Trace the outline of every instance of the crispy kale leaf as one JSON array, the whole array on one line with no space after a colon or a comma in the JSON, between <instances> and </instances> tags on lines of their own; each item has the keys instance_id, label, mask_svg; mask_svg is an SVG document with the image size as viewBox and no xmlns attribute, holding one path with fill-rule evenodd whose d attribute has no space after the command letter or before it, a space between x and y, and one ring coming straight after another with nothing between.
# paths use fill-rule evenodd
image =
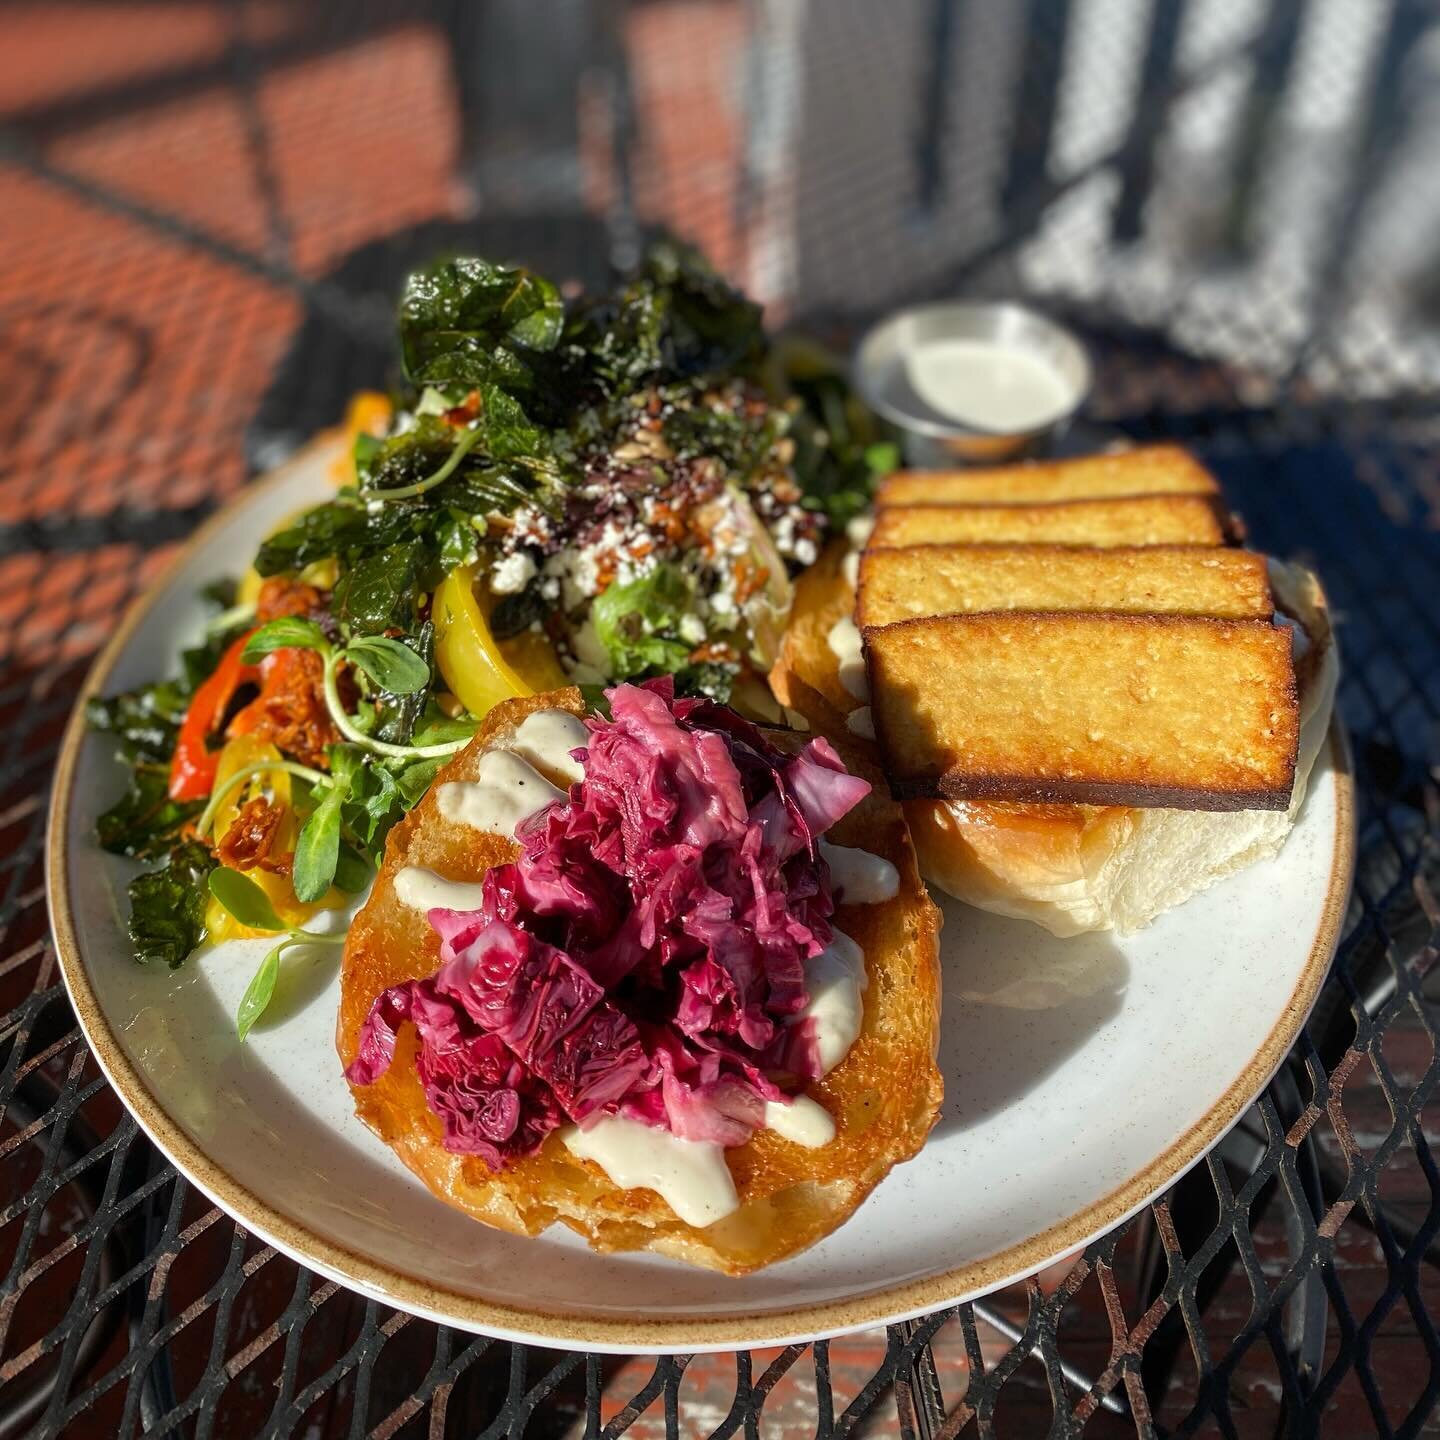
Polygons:
<instances>
[{"instance_id":1,"label":"crispy kale leaf","mask_svg":"<svg viewBox=\"0 0 1440 1440\"><path fill-rule=\"evenodd\" d=\"M174 969L180 966L203 938L207 878L215 863L207 848L191 840L172 850L164 867L137 876L129 885L130 913L128 931L137 961L144 963L163 963Z\"/></svg>"},{"instance_id":2,"label":"crispy kale leaf","mask_svg":"<svg viewBox=\"0 0 1440 1440\"><path fill-rule=\"evenodd\" d=\"M499 265L480 259L447 259L432 264L410 276L399 306L399 329L402 357L407 375L414 384L473 387L488 383L508 391L529 390L535 385L535 356L554 349L563 329L563 306L554 284L524 268Z\"/></svg>"},{"instance_id":3,"label":"crispy kale leaf","mask_svg":"<svg viewBox=\"0 0 1440 1440\"><path fill-rule=\"evenodd\" d=\"M93 695L86 703L86 720L92 729L117 736L126 759L168 762L174 748L176 736L188 702L190 687L174 682L161 683L103 698Z\"/></svg>"},{"instance_id":4,"label":"crispy kale leaf","mask_svg":"<svg viewBox=\"0 0 1440 1440\"><path fill-rule=\"evenodd\" d=\"M109 852L138 858L155 859L165 854L176 840L185 824L202 810L204 801L182 802L171 800L168 793L168 766L140 760L130 769L127 793L118 802L98 817L96 831L100 845Z\"/></svg>"},{"instance_id":5,"label":"crispy kale leaf","mask_svg":"<svg viewBox=\"0 0 1440 1440\"><path fill-rule=\"evenodd\" d=\"M589 368L606 395L625 395L644 385L668 379L718 376L748 369L758 361L765 346L760 308L729 286L695 250L670 240L652 246L634 277L614 295L579 306L566 329L566 344L585 353Z\"/></svg>"}]
</instances>

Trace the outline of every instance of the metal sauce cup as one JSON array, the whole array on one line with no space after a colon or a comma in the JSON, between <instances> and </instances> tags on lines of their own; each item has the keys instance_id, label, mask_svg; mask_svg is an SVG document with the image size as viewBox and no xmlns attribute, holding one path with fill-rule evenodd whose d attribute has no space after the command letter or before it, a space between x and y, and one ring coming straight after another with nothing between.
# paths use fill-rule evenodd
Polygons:
<instances>
[{"instance_id":1,"label":"metal sauce cup","mask_svg":"<svg viewBox=\"0 0 1440 1440\"><path fill-rule=\"evenodd\" d=\"M854 362L854 384L867 405L902 430L905 462L914 467L940 468L1004 462L1045 452L1056 442L1089 394L1092 370L1084 346L1072 332L1036 311L1014 302L954 302L924 304L898 311L870 330L859 343Z\"/></svg>"}]
</instances>

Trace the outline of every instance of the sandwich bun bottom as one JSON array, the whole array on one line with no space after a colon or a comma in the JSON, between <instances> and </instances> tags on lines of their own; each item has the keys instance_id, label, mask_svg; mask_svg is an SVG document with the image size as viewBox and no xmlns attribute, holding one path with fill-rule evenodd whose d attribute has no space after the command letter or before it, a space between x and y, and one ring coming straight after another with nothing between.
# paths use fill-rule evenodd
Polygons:
<instances>
[{"instance_id":1,"label":"sandwich bun bottom","mask_svg":"<svg viewBox=\"0 0 1440 1440\"><path fill-rule=\"evenodd\" d=\"M1307 790L1309 777L1328 731L1339 669L1324 596L1316 577L1304 569L1271 560L1270 574L1279 612L1294 628L1301 725L1294 788L1286 811L1209 812L1181 809L952 801L907 801L904 807L924 876L939 888L981 909L1033 921L1061 938L1103 928L1129 934L1229 874L1278 853L1294 825Z\"/></svg>"},{"instance_id":2,"label":"sandwich bun bottom","mask_svg":"<svg viewBox=\"0 0 1440 1440\"><path fill-rule=\"evenodd\" d=\"M598 1251L650 1251L731 1274L748 1273L806 1248L841 1224L894 1165L916 1154L934 1123L944 1091L934 1060L939 1024L938 914L921 881L903 816L872 762L842 740L836 745L848 766L872 782L872 794L829 832L828 839L879 853L896 865L901 877L897 898L880 904L838 907L834 923L864 949L868 979L862 1033L845 1059L824 1078L805 1087L836 1121L835 1140L810 1150L762 1130L747 1144L725 1151L741 1204L735 1213L705 1228L688 1225L652 1190L619 1188L594 1163L573 1157L555 1133L537 1151L497 1173L479 1158L447 1151L416 1074L414 1027L403 1025L390 1069L371 1086L351 1086L357 1114L441 1199L496 1229L533 1236L558 1222L579 1233ZM423 866L451 880L474 881L518 853L514 841L449 822L438 809L439 785L475 777L483 750L511 733L534 710L557 708L584 713L579 691L569 689L504 702L489 713L475 739L442 769L424 799L391 831L381 872L344 945L337 1038L340 1061L347 1066L356 1052L358 1032L377 994L402 981L433 973L439 966L439 942L423 913L399 903L394 878L405 865ZM797 750L807 737L776 732L776 745Z\"/></svg>"}]
</instances>

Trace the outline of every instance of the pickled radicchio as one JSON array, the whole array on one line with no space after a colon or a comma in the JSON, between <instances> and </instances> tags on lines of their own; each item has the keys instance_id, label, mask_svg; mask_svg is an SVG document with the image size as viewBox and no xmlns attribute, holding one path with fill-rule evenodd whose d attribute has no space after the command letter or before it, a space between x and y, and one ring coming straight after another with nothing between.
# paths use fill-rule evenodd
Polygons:
<instances>
[{"instance_id":1,"label":"pickled radicchio","mask_svg":"<svg viewBox=\"0 0 1440 1440\"><path fill-rule=\"evenodd\" d=\"M393 1059L398 1026L408 1019L418 1030L418 1073L449 1150L480 1155L493 1170L533 1150L557 1125L618 1113L669 1129L681 1138L740 1144L760 1125L765 1101L784 1097L768 1075L781 1070L803 1080L821 1073L811 1023L797 1018L807 1006L806 963L830 942L833 895L816 840L868 793L868 783L848 773L830 744L817 737L792 758L773 748L752 724L711 700L675 699L669 679L609 690L612 719L589 718L589 747L573 752L586 773L567 796L520 825L520 857L486 873L478 911L431 910L428 919L441 938L441 966L433 976L392 987L373 1002L348 1079L371 1084Z\"/></svg>"}]
</instances>

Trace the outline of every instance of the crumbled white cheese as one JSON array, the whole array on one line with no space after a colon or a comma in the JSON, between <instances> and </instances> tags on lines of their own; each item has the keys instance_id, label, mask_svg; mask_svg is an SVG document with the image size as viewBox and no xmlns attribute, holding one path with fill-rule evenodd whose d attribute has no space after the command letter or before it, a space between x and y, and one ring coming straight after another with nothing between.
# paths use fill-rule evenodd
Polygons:
<instances>
[{"instance_id":1,"label":"crumbled white cheese","mask_svg":"<svg viewBox=\"0 0 1440 1440\"><path fill-rule=\"evenodd\" d=\"M517 551L503 557L496 563L491 572L490 585L493 592L499 594L518 594L537 573L537 567L531 555L525 551Z\"/></svg>"},{"instance_id":2,"label":"crumbled white cheese","mask_svg":"<svg viewBox=\"0 0 1440 1440\"><path fill-rule=\"evenodd\" d=\"M680 638L690 645L698 645L704 642L706 638L706 629L702 619L695 613L686 613L680 619L678 626Z\"/></svg>"},{"instance_id":3,"label":"crumbled white cheese","mask_svg":"<svg viewBox=\"0 0 1440 1440\"><path fill-rule=\"evenodd\" d=\"M609 654L596 632L592 620L587 617L585 621L573 634L572 644L577 660L604 675L609 670Z\"/></svg>"}]
</instances>

